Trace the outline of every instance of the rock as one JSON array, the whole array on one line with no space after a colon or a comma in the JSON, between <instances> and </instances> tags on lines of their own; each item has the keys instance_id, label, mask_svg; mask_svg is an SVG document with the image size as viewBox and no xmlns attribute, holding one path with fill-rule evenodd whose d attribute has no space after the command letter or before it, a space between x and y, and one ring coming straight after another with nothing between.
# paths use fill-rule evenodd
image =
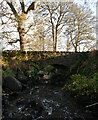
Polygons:
<instances>
[{"instance_id":1,"label":"rock","mask_svg":"<svg viewBox=\"0 0 98 120\"><path fill-rule=\"evenodd\" d=\"M43 77L45 75L43 74L47 74L43 71L39 71L38 73L39 77Z\"/></svg>"},{"instance_id":2,"label":"rock","mask_svg":"<svg viewBox=\"0 0 98 120\"><path fill-rule=\"evenodd\" d=\"M11 111L8 115L9 118L13 118L13 115Z\"/></svg>"},{"instance_id":3,"label":"rock","mask_svg":"<svg viewBox=\"0 0 98 120\"><path fill-rule=\"evenodd\" d=\"M53 75L53 73L48 73L48 71L39 71L38 76L39 74L39 80L44 79L42 80L47 80L51 79L51 78Z\"/></svg>"},{"instance_id":4,"label":"rock","mask_svg":"<svg viewBox=\"0 0 98 120\"><path fill-rule=\"evenodd\" d=\"M51 78L51 77L50 73L49 75L45 75L44 74L43 79L47 80Z\"/></svg>"},{"instance_id":5,"label":"rock","mask_svg":"<svg viewBox=\"0 0 98 120\"><path fill-rule=\"evenodd\" d=\"M26 80L24 73L25 72L19 71L17 77L17 79L21 81L21 82Z\"/></svg>"},{"instance_id":6,"label":"rock","mask_svg":"<svg viewBox=\"0 0 98 120\"><path fill-rule=\"evenodd\" d=\"M16 78L9 76L5 78L4 81L4 86L12 90L13 91L20 91L22 88L21 82L16 79Z\"/></svg>"},{"instance_id":7,"label":"rock","mask_svg":"<svg viewBox=\"0 0 98 120\"><path fill-rule=\"evenodd\" d=\"M17 101L16 106L18 106L18 108L19 114L22 110L23 112L23 116L28 118L27 120L29 119L28 116L29 118L30 116L30 120L33 118L33 119L41 115L43 110L43 106L39 103L38 103L35 101L31 99L23 99L25 100L21 100ZM26 118L22 119L24 120Z\"/></svg>"}]
</instances>

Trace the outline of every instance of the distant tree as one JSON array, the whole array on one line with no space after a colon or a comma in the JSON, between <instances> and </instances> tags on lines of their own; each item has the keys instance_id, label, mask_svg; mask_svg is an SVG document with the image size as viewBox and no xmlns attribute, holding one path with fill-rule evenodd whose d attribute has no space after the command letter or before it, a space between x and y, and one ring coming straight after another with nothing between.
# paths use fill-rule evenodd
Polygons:
<instances>
[{"instance_id":1,"label":"distant tree","mask_svg":"<svg viewBox=\"0 0 98 120\"><path fill-rule=\"evenodd\" d=\"M95 18L92 14L91 10L89 9L87 9L82 6L78 6L77 4L73 4L71 7L71 9L70 13L68 17L69 21L69 25L68 23L66 31L68 37L70 38L70 42L71 44L74 48L75 52L77 52L79 47L79 50L81 45L85 45L87 47L89 45L91 45L89 44L94 42L91 42L95 40L94 33L95 33L94 29L95 31Z\"/></svg>"},{"instance_id":2,"label":"distant tree","mask_svg":"<svg viewBox=\"0 0 98 120\"><path fill-rule=\"evenodd\" d=\"M33 22L34 20L33 26L30 30L27 35L26 42L27 40L27 46L29 50L38 51L44 51L49 50L49 48L51 45L49 38L49 33L48 35L49 31L47 29L47 21L46 23L47 19L48 18L44 17L40 12L39 14L39 8L35 13L34 11Z\"/></svg>"},{"instance_id":3,"label":"distant tree","mask_svg":"<svg viewBox=\"0 0 98 120\"><path fill-rule=\"evenodd\" d=\"M37 44L34 46L36 46L35 50L37 47L37 50L41 51L45 51L45 41L47 33L45 26L46 26L46 20L45 22L44 18L45 20L44 15L42 20L42 16L39 15L38 17L38 13L36 13L34 17L35 29L33 31L33 36L35 41L36 39L36 41L34 44L34 41L32 46L35 44Z\"/></svg>"}]
</instances>

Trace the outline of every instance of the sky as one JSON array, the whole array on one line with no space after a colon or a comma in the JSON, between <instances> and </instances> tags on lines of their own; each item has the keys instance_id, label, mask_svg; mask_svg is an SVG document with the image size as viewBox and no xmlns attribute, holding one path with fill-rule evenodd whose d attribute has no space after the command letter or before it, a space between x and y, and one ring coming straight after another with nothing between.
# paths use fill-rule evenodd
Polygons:
<instances>
[{"instance_id":1,"label":"sky","mask_svg":"<svg viewBox=\"0 0 98 120\"><path fill-rule=\"evenodd\" d=\"M93 11L95 16L96 16L96 3L98 0L73 0L77 3L83 5L84 1L85 3L86 8L88 5L92 11Z\"/></svg>"}]
</instances>

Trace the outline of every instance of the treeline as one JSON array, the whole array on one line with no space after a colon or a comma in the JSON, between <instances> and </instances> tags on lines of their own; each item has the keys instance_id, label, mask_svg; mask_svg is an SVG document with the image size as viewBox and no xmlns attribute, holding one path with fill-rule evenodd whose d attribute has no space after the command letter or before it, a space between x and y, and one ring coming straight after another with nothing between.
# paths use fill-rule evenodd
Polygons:
<instances>
[{"instance_id":1,"label":"treeline","mask_svg":"<svg viewBox=\"0 0 98 120\"><path fill-rule=\"evenodd\" d=\"M94 49L96 44L95 39L95 18L92 12L89 8L84 7L73 2L38 2L37 7L38 5L37 9L34 9L32 5L33 2L28 1L28 5L24 0L15 1L17 2L10 0L3 0L0 4L1 9L2 13L0 18L2 26L2 32L1 36L4 44L4 50L9 44L12 49L19 49L22 51L30 50L37 51L57 51L62 50L66 48L66 51L69 51L73 50L76 52L81 50L82 51Z\"/></svg>"}]
</instances>

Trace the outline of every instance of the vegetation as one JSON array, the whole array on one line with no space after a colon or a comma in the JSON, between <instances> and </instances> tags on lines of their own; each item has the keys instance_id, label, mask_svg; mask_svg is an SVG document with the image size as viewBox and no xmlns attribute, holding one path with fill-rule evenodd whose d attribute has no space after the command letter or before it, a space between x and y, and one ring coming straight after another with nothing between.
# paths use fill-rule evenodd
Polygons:
<instances>
[{"instance_id":1,"label":"vegetation","mask_svg":"<svg viewBox=\"0 0 98 120\"><path fill-rule=\"evenodd\" d=\"M15 75L12 70L7 68L7 69L2 71L3 75L3 77L5 77L10 76L15 77Z\"/></svg>"},{"instance_id":2,"label":"vegetation","mask_svg":"<svg viewBox=\"0 0 98 120\"><path fill-rule=\"evenodd\" d=\"M3 77L10 76L16 77L14 76L16 75L12 72L15 71L17 73L20 71L24 72L25 74L26 72L27 77L33 76L34 79L37 79L38 76L37 75L40 69L40 67L32 61L31 60L27 60L24 53L18 52L12 51L14 52L5 52L3 55L3 60L2 58L3 62L2 60L3 72Z\"/></svg>"},{"instance_id":3,"label":"vegetation","mask_svg":"<svg viewBox=\"0 0 98 120\"><path fill-rule=\"evenodd\" d=\"M51 65L49 65L45 67L44 70L48 72L50 72L55 68Z\"/></svg>"},{"instance_id":4,"label":"vegetation","mask_svg":"<svg viewBox=\"0 0 98 120\"><path fill-rule=\"evenodd\" d=\"M91 96L91 97L97 94L98 94L98 71L96 67L97 62L96 59L97 55L97 51L91 51L93 52L89 52L88 55L85 56L83 60L82 58L82 64L79 66L78 67L79 71L78 69L77 75L76 73L70 76L71 82L67 85L64 86L66 87L63 87L69 90L74 92L75 94L75 96L85 95L87 96Z\"/></svg>"},{"instance_id":5,"label":"vegetation","mask_svg":"<svg viewBox=\"0 0 98 120\"><path fill-rule=\"evenodd\" d=\"M31 61L29 61L29 67L30 65L29 70L26 71L26 72L29 77L33 77L32 76L36 79L38 79L38 73L40 69L40 67L38 65Z\"/></svg>"},{"instance_id":6,"label":"vegetation","mask_svg":"<svg viewBox=\"0 0 98 120\"><path fill-rule=\"evenodd\" d=\"M96 94L94 93L98 93L98 82L97 77L98 79L98 73L96 73L91 77L93 78L85 76L78 74L72 75L71 78L72 81L71 84L68 85L68 89L73 91L77 92L77 95L91 95L89 96Z\"/></svg>"}]
</instances>

